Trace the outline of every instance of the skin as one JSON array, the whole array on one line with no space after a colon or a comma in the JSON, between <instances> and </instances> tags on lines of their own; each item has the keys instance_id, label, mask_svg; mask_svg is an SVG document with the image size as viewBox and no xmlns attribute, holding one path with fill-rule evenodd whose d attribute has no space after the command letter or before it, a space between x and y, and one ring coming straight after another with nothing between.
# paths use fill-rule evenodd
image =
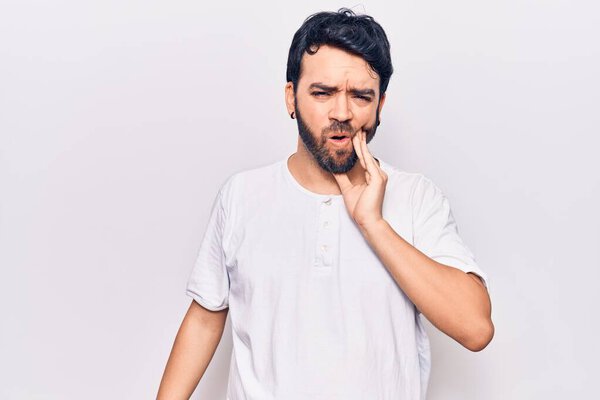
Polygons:
<instances>
[{"instance_id":1,"label":"skin","mask_svg":"<svg viewBox=\"0 0 600 400\"><path fill-rule=\"evenodd\" d=\"M215 353L222 336L229 308L218 311L211 311L200 305L193 299L178 331L158 389L156 400L189 399L205 372Z\"/></svg>"},{"instance_id":2,"label":"skin","mask_svg":"<svg viewBox=\"0 0 600 400\"><path fill-rule=\"evenodd\" d=\"M346 129L356 139L358 131L367 130L370 141L375 134L377 116L385 102L385 93L379 100L379 76L368 65L364 59L341 50L328 46L323 46L313 55L304 54L301 65L301 76L298 82L297 92L294 96L293 82L288 82L285 87L286 102L289 113L295 112L299 127L299 133L297 151L290 159L288 165L291 172L298 181L313 192L325 194L342 194L330 169L325 167L321 161L328 156L331 160L330 165L337 166L336 172L347 172L350 179L358 183L365 180L365 166L359 163L353 144L349 142L345 148L341 148L326 140L327 137ZM309 135L314 138L320 158L302 138L303 125L310 130ZM337 91L326 94L324 90L309 87L318 82L331 86L335 86ZM350 91L352 89L372 90L374 95L367 96L369 101Z\"/></svg>"},{"instance_id":3,"label":"skin","mask_svg":"<svg viewBox=\"0 0 600 400\"><path fill-rule=\"evenodd\" d=\"M479 351L486 347L494 335L494 326L491 319L491 302L487 290L477 275L434 261L402 238L382 216L382 207L388 177L366 145L375 135L378 116L385 102L385 93L379 98L379 77L361 57L330 46L322 46L315 55L304 54L301 64L301 74L295 95L292 82L285 85L285 97L288 113L297 112L299 132L297 151L288 160L288 168L297 181L308 190L322 194L342 194L346 208L368 243L403 291L433 325L471 351ZM345 129L353 138L344 147L336 146L325 138ZM371 102L359 97L353 89L372 90ZM311 87L315 82L335 88L325 95L316 93L324 91Z\"/></svg>"}]
</instances>

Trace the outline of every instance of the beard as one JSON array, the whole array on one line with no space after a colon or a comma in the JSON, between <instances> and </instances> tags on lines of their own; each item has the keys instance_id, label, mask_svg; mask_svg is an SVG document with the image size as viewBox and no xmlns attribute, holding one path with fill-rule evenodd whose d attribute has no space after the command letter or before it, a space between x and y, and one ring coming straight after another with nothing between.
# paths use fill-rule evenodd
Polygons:
<instances>
[{"instance_id":1,"label":"beard","mask_svg":"<svg viewBox=\"0 0 600 400\"><path fill-rule=\"evenodd\" d=\"M298 103L296 99L295 106L295 113L297 121L299 134L305 147L320 167L324 170L331 173L345 173L351 170L359 160L353 145L350 150L343 148L332 148L328 147L328 138L331 133L342 132L346 132L350 134L351 142L356 132L352 128L349 122L342 122L334 121L329 127L322 129L321 134L317 135L307 126L298 109ZM375 123L372 126L363 128L366 134L366 143L370 142L376 133L379 122L379 111L377 111ZM376 109L379 110L379 101Z\"/></svg>"}]
</instances>

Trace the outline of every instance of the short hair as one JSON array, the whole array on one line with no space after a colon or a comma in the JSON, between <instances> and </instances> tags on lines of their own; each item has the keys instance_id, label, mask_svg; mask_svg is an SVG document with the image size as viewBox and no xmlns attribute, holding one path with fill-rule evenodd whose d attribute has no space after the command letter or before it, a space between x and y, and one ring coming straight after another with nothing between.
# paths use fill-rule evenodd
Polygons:
<instances>
[{"instance_id":1,"label":"short hair","mask_svg":"<svg viewBox=\"0 0 600 400\"><path fill-rule=\"evenodd\" d=\"M351 10L347 8L341 8L336 12L318 12L309 16L295 33L289 50L286 75L287 82L293 82L295 94L301 73L301 61L305 52L311 55L315 54L321 45L328 45L351 53L364 59L368 64L380 77L380 97L385 93L393 70L390 52L390 44L382 27L369 15L357 15Z\"/></svg>"}]
</instances>

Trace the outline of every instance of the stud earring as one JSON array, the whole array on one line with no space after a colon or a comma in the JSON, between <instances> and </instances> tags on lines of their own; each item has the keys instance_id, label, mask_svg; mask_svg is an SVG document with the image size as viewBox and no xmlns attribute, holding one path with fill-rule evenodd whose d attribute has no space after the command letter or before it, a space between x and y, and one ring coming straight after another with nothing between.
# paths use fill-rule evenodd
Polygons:
<instances>
[{"instance_id":1,"label":"stud earring","mask_svg":"<svg viewBox=\"0 0 600 400\"><path fill-rule=\"evenodd\" d=\"M294 116L295 112L292 112L290 115L291 119L295 119L295 114Z\"/></svg>"}]
</instances>

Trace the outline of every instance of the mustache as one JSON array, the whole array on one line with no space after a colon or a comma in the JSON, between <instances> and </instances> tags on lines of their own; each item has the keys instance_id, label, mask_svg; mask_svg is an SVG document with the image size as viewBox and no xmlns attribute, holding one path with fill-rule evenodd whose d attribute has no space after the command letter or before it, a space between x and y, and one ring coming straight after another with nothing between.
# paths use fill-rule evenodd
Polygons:
<instances>
[{"instance_id":1,"label":"mustache","mask_svg":"<svg viewBox=\"0 0 600 400\"><path fill-rule=\"evenodd\" d=\"M348 123L342 123L335 121L331 126L327 128L323 131L324 134L332 132L346 132L353 136L355 132L351 125Z\"/></svg>"}]
</instances>

